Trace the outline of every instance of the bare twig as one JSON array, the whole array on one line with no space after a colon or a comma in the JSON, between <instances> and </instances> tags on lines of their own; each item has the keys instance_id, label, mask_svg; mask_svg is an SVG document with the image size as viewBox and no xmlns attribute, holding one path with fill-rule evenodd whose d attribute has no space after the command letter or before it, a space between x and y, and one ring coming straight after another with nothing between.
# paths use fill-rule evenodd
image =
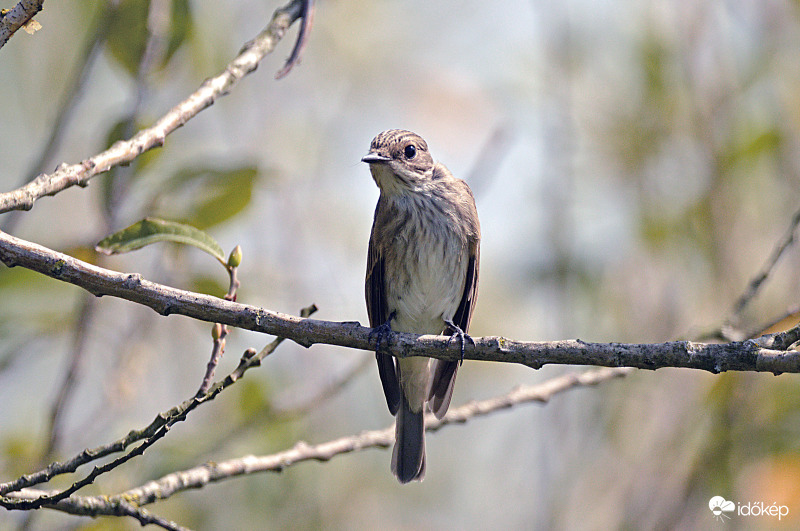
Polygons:
<instances>
[{"instance_id":1,"label":"bare twig","mask_svg":"<svg viewBox=\"0 0 800 531\"><path fill-rule=\"evenodd\" d=\"M359 361L346 370L334 380L322 387L313 394L291 404L265 407L241 420L232 426L217 434L213 440L207 441L207 446L200 450L194 455L205 456L218 451L227 444L240 438L246 433L277 421L290 421L301 417L313 411L329 400L336 396L362 372L374 363L374 356L365 354Z\"/></svg>"},{"instance_id":2,"label":"bare twig","mask_svg":"<svg viewBox=\"0 0 800 531\"><path fill-rule=\"evenodd\" d=\"M302 0L293 0L287 6L276 10L271 22L258 36L247 44L221 74L206 80L196 91L165 114L150 127L140 131L129 140L116 142L108 149L77 164L62 164L53 174L42 174L29 183L15 190L0 194L0 213L16 210L30 210L35 201L44 196L53 195L74 185L86 186L93 177L118 165L128 163L147 150L163 145L167 136L231 90L242 78L254 70L263 57L272 51L283 36L288 27L300 16Z\"/></svg>"},{"instance_id":3,"label":"bare twig","mask_svg":"<svg viewBox=\"0 0 800 531\"><path fill-rule=\"evenodd\" d=\"M34 156L32 166L23 176L18 186L24 185L53 165L52 160L54 155L61 143L64 132L85 85L92 66L97 58L108 33L110 15L115 9L109 5L103 5L101 13L93 24L95 28L92 32L92 36L87 43L78 64L74 67L70 81L65 84L66 88L62 97L63 99L52 122L48 139L44 143L40 152ZM19 220L21 212L17 211L9 213L4 219L0 229L10 232L14 230Z\"/></svg>"},{"instance_id":4,"label":"bare twig","mask_svg":"<svg viewBox=\"0 0 800 531\"><path fill-rule=\"evenodd\" d=\"M87 295L84 299L78 311L78 320L74 331L72 347L69 358L69 364L58 392L52 403L49 419L49 431L48 443L43 455L44 460L48 460L59 445L61 433L61 425L64 411L74 388L81 366L89 332L94 316L97 300Z\"/></svg>"},{"instance_id":5,"label":"bare twig","mask_svg":"<svg viewBox=\"0 0 800 531\"><path fill-rule=\"evenodd\" d=\"M172 3L168 0L150 0L148 8L145 47L139 59L135 75L133 95L127 115L120 130L120 138L127 138L134 134L149 92L149 76L163 59L166 53L168 36L172 14ZM116 227L120 209L118 205L124 201L136 171L136 165L126 165L118 168L108 176L109 180L108 187L109 192L107 200L103 203L106 225L106 234Z\"/></svg>"},{"instance_id":6,"label":"bare twig","mask_svg":"<svg viewBox=\"0 0 800 531\"><path fill-rule=\"evenodd\" d=\"M96 300L90 297L79 304L78 316L68 370L64 372L64 379L52 406L49 429L49 442L43 456L45 461L50 460L59 443L62 413L68 403L76 383L85 348L86 338L91 325ZM126 134L131 134L143 103L146 90L146 77L163 51L164 34L168 28L170 6L163 0L150 2L147 27L148 33L146 48L139 64L136 79L136 93L126 126L131 130ZM108 23L114 8L109 7L101 16L97 31L89 55L93 53L105 39ZM111 208L106 217L107 224L113 227L117 209ZM82 82L87 69L85 64L76 82ZM122 195L118 189L113 200L115 205ZM5 225L13 224L14 218L10 218ZM65 107L72 107L68 101ZM122 181L118 173L117 181ZM11 214L22 213L17 211Z\"/></svg>"},{"instance_id":7,"label":"bare twig","mask_svg":"<svg viewBox=\"0 0 800 531\"><path fill-rule=\"evenodd\" d=\"M275 78L280 79L287 75L296 64L299 64L303 51L307 43L308 37L313 23L314 7L314 0L303 0L301 8L301 16L303 20L298 35L295 45L290 55L282 69L276 73Z\"/></svg>"},{"instance_id":8,"label":"bare twig","mask_svg":"<svg viewBox=\"0 0 800 531\"><path fill-rule=\"evenodd\" d=\"M67 498L81 488L91 483L100 475L110 471L131 459L141 454L166 434L175 423L183 421L191 411L200 405L214 399L218 394L241 378L248 369L257 366L282 343L283 338L277 338L257 353L251 348L243 355L237 368L223 380L217 383L203 396L196 396L163 414L159 414L153 422L142 430L133 430L123 438L106 445L92 449L88 449L64 463L56 462L49 465L46 469L23 476L13 481L0 484L0 505L8 509L28 510L55 504ZM78 467L96 460L122 451L140 440L145 440L142 444L125 454L102 466L97 466L85 477L63 491L55 491L31 500L23 500L11 499L9 494L50 480L59 475L75 472ZM301 310L301 316L307 317L318 309L313 305Z\"/></svg>"},{"instance_id":9,"label":"bare twig","mask_svg":"<svg viewBox=\"0 0 800 531\"><path fill-rule=\"evenodd\" d=\"M165 316L174 313L213 323L217 322L244 329L285 337L307 347L317 343L323 343L373 351L375 344L370 342L370 330L356 322L334 322L300 318L203 294L189 292L147 281L138 274L123 274L86 263L69 256L0 232L0 260L9 266L21 266L37 271L53 278L77 285L98 296L109 295L145 305ZM536 368L549 364L594 365L612 367L627 366L648 369L675 367L702 369L714 373L732 370L780 373L785 372L800 372L800 352L784 351L800 338L800 326L787 332L746 341L715 344L680 341L652 344L592 343L577 340L567 340L548 342L526 342L491 336L475 339L475 345L467 344L464 359L517 363ZM392 333L386 348L388 353L398 357L425 356L449 360L461 359L460 345L449 344L444 336Z\"/></svg>"},{"instance_id":10,"label":"bare twig","mask_svg":"<svg viewBox=\"0 0 800 531\"><path fill-rule=\"evenodd\" d=\"M101 516L129 516L136 519L143 526L150 524L156 525L165 529L177 531L188 529L176 523L150 513L146 510L138 507L120 497L111 500L106 497L72 496L47 507L70 514L82 516L96 517ZM10 499L17 500L31 501L46 496L52 496L58 493L54 490L47 490L26 488L8 495Z\"/></svg>"},{"instance_id":11,"label":"bare twig","mask_svg":"<svg viewBox=\"0 0 800 531\"><path fill-rule=\"evenodd\" d=\"M15 32L29 22L42 8L44 0L21 0L18 4L4 15L0 17L0 48L2 48Z\"/></svg>"},{"instance_id":12,"label":"bare twig","mask_svg":"<svg viewBox=\"0 0 800 531\"><path fill-rule=\"evenodd\" d=\"M485 142L478 153L478 157L473 163L472 167L466 178L477 197L482 191L486 189L497 174L502 162L507 156L512 145L514 133L510 125L503 124L495 127L490 136Z\"/></svg>"},{"instance_id":13,"label":"bare twig","mask_svg":"<svg viewBox=\"0 0 800 531\"><path fill-rule=\"evenodd\" d=\"M197 392L197 397L206 393L212 382L215 370L224 352L225 344L225 339L229 332L228 327L220 323L215 323L212 327L212 336L213 340L212 353L206 369L205 375ZM236 301L236 295L237 291L240 286L240 282L237 275L242 253L241 248L238 244L231 254L231 258L226 266L229 276L229 291L225 294L224 299L230 301ZM235 265L231 263L232 258L235 254L237 257Z\"/></svg>"},{"instance_id":14,"label":"bare twig","mask_svg":"<svg viewBox=\"0 0 800 531\"><path fill-rule=\"evenodd\" d=\"M93 515L110 514L118 500L123 500L135 507L140 507L169 497L184 490L200 488L208 484L233 478L242 475L264 472L279 472L298 463L306 461L327 461L337 456L370 448L387 448L394 442L394 426L379 430L368 431L315 445L299 442L291 449L267 456L249 456L216 463L209 463L190 469L172 473L144 485L113 496L74 496L44 506L76 514L84 507L92 507ZM574 388L596 385L630 373L635 369L623 368L602 368L579 373L573 372L546 381L537 385L520 387L506 394L481 401L474 401L450 410L445 417L440 420L429 414L426 419L426 430L435 431L452 424L462 424L482 416L530 402L546 403L556 395ZM9 501L30 501L52 493L36 489L26 489L6 495Z\"/></svg>"},{"instance_id":15,"label":"bare twig","mask_svg":"<svg viewBox=\"0 0 800 531\"><path fill-rule=\"evenodd\" d=\"M734 305L731 316L727 322L735 322L741 318L741 315L745 308L756 295L775 267L777 263L785 251L794 243L798 225L800 225L800 210L796 211L791 220L790 225L783 237L778 242L765 263L760 270L749 283L745 291L739 298Z\"/></svg>"},{"instance_id":16,"label":"bare twig","mask_svg":"<svg viewBox=\"0 0 800 531\"><path fill-rule=\"evenodd\" d=\"M746 288L734 304L729 315L724 320L722 324L696 335L697 339L703 341L741 341L752 338L794 315L799 311L797 306L785 311L783 315L774 318L766 324L757 326L749 326L743 325L742 320L744 310L756 296L765 282L773 272L782 255L795 243L797 229L800 224L800 209L794 213L786 231L781 239L777 242L768 258L756 275L751 279Z\"/></svg>"},{"instance_id":17,"label":"bare twig","mask_svg":"<svg viewBox=\"0 0 800 531\"><path fill-rule=\"evenodd\" d=\"M336 396L359 374L374 363L374 356L364 355L364 357L336 379L323 387L316 393L295 404L280 407L276 407L272 410L267 412L267 417L275 419L283 419L296 418L306 414L317 408L322 404Z\"/></svg>"}]
</instances>

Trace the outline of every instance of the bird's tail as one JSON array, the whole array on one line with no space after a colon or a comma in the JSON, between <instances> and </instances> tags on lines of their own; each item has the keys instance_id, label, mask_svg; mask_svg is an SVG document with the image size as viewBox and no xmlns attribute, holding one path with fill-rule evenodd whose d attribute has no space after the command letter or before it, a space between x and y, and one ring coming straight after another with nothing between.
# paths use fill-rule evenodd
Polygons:
<instances>
[{"instance_id":1,"label":"bird's tail","mask_svg":"<svg viewBox=\"0 0 800 531\"><path fill-rule=\"evenodd\" d=\"M423 479L425 471L424 412L424 407L418 412L413 412L404 393L400 392L402 398L396 421L396 435L391 464L391 470L401 483L407 483L413 480L419 481Z\"/></svg>"}]
</instances>

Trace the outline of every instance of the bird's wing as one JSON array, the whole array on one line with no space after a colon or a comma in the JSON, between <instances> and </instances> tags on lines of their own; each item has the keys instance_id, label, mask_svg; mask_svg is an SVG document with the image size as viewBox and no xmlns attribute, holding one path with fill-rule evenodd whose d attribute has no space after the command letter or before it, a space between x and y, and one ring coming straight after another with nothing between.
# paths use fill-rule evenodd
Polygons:
<instances>
[{"instance_id":1,"label":"bird's wing","mask_svg":"<svg viewBox=\"0 0 800 531\"><path fill-rule=\"evenodd\" d=\"M375 242L374 225L369 243L365 291L370 326L374 328L386 323L389 316L385 292L384 269L384 260L379 251ZM400 405L400 391L399 380L393 356L376 351L376 359L381 380L388 407L392 415L396 414Z\"/></svg>"}]
</instances>

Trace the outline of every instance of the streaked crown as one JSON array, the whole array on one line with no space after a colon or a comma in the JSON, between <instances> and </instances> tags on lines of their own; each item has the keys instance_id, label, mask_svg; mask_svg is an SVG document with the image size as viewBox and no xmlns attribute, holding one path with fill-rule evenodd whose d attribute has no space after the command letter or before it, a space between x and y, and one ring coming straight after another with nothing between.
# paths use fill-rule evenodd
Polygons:
<instances>
[{"instance_id":1,"label":"streaked crown","mask_svg":"<svg viewBox=\"0 0 800 531\"><path fill-rule=\"evenodd\" d=\"M421 185L424 180L431 178L434 166L434 162L428 150L427 142L418 135L408 130L393 129L385 131L377 135L371 142L369 153L361 161L369 163L373 177L380 188L387 192L401 192L403 188L416 188Z\"/></svg>"}]
</instances>

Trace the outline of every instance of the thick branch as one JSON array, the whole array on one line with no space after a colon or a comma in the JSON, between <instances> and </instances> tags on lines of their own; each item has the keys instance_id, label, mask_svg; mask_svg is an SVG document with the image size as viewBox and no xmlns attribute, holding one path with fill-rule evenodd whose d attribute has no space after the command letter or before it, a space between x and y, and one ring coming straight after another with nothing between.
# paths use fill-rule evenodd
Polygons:
<instances>
[{"instance_id":1,"label":"thick branch","mask_svg":"<svg viewBox=\"0 0 800 531\"><path fill-rule=\"evenodd\" d=\"M257 68L259 62L274 49L288 28L301 14L303 1L294 0L286 6L276 11L270 24L254 39L246 44L239 54L218 76L208 79L190 96L170 110L150 127L140 131L129 140L116 142L107 150L76 164L61 164L53 174L42 174L29 183L13 191L0 194L0 213L16 210L30 210L36 200L44 196L53 195L73 185L86 186L93 177L115 166L128 163L149 149L163 145L167 136L224 95L243 77Z\"/></svg>"},{"instance_id":2,"label":"thick branch","mask_svg":"<svg viewBox=\"0 0 800 531\"><path fill-rule=\"evenodd\" d=\"M180 290L145 280L138 274L125 274L101 268L33 243L0 232L0 260L8 266L22 266L59 280L77 285L98 296L109 295L145 305L163 315L178 314L209 322L217 322L244 329L285 337L307 347L317 343L322 343L366 350L375 349L369 338L370 329L357 322L331 322L297 317L207 295ZM715 344L680 341L655 344L591 343L578 340L566 340L550 342L526 342L497 337L476 338L474 346L467 344L465 359L518 363L535 368L548 364L590 365L652 369L667 367L696 368L716 373L729 370L771 372L800 372L800 352L785 350L800 339L800 326L786 332L765 336L756 340ZM449 346L444 336L393 333L385 349L387 353L400 357L423 355L441 359L456 360L460 358L460 345L453 343Z\"/></svg>"}]
</instances>

